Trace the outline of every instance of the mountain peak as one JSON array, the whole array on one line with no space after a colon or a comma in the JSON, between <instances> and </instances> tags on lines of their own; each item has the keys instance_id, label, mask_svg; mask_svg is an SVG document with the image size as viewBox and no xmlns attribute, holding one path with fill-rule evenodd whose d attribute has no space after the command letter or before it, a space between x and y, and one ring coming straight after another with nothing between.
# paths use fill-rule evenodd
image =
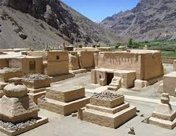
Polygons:
<instances>
[{"instance_id":1,"label":"mountain peak","mask_svg":"<svg viewBox=\"0 0 176 136\"><path fill-rule=\"evenodd\" d=\"M176 32L176 7L175 9L176 1L174 0L141 0L137 5L136 7L131 10L118 14L116 14L111 17L107 18L100 23L105 27L110 29L116 33L117 34L124 37L130 37L139 40L144 40L165 39L175 39L176 37L175 30Z\"/></svg>"}]
</instances>

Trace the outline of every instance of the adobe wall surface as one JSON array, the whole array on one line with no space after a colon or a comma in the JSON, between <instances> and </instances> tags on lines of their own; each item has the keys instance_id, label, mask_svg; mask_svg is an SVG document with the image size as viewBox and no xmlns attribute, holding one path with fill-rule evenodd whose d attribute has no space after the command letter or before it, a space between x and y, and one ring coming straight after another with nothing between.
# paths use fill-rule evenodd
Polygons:
<instances>
[{"instance_id":1,"label":"adobe wall surface","mask_svg":"<svg viewBox=\"0 0 176 136\"><path fill-rule=\"evenodd\" d=\"M45 70L45 74L52 76L66 74L70 73L69 72L69 61L68 52L66 51L50 51L52 52L48 52L47 55L47 65Z\"/></svg>"},{"instance_id":2,"label":"adobe wall surface","mask_svg":"<svg viewBox=\"0 0 176 136\"><path fill-rule=\"evenodd\" d=\"M134 71L121 70L117 70L114 74L114 76L117 76L122 78L121 85L121 87L126 88L130 88L134 86L134 82L136 78L136 72Z\"/></svg>"},{"instance_id":3,"label":"adobe wall surface","mask_svg":"<svg viewBox=\"0 0 176 136\"><path fill-rule=\"evenodd\" d=\"M120 70L132 70L136 71L136 75L138 79L150 80L150 79L162 76L163 74L163 68L161 59L161 55L159 51L140 50L132 50L128 52L124 51L118 52L105 52L99 53L98 58L98 63L97 68L102 68Z\"/></svg>"},{"instance_id":4,"label":"adobe wall surface","mask_svg":"<svg viewBox=\"0 0 176 136\"><path fill-rule=\"evenodd\" d=\"M81 48L74 48L74 51L79 51L77 52L86 51L98 51L98 48L88 47L83 47Z\"/></svg>"},{"instance_id":5,"label":"adobe wall surface","mask_svg":"<svg viewBox=\"0 0 176 136\"><path fill-rule=\"evenodd\" d=\"M106 85L108 85L111 81L107 81L111 79L108 79L108 74L110 73L114 74L112 76L112 80L111 78L112 81L113 77L120 77L122 81L121 80L120 87L126 88L130 88L134 86L134 82L136 78L136 73L135 71L127 70L121 70L105 69L102 68L98 69L93 69L91 72L91 82L95 84L99 84L103 86Z\"/></svg>"},{"instance_id":6,"label":"adobe wall surface","mask_svg":"<svg viewBox=\"0 0 176 136\"><path fill-rule=\"evenodd\" d=\"M28 51L27 54L29 56L42 56L43 60L46 60L47 56L47 52L45 51Z\"/></svg>"},{"instance_id":7,"label":"adobe wall surface","mask_svg":"<svg viewBox=\"0 0 176 136\"><path fill-rule=\"evenodd\" d=\"M23 57L17 58L9 59L9 67L14 68L20 68L25 74L34 73L43 73L43 61L42 57L38 57L32 56L34 57L28 56L27 57Z\"/></svg>"},{"instance_id":8,"label":"adobe wall surface","mask_svg":"<svg viewBox=\"0 0 176 136\"><path fill-rule=\"evenodd\" d=\"M142 55L142 63L141 61L142 65L141 78L141 79L146 80L152 79L154 78L163 76L164 73L163 68L161 56L160 52L158 52L156 53L151 54L146 54Z\"/></svg>"},{"instance_id":9,"label":"adobe wall surface","mask_svg":"<svg viewBox=\"0 0 176 136\"><path fill-rule=\"evenodd\" d=\"M80 69L79 58L78 53L76 52L69 52L69 69L72 70L76 70Z\"/></svg>"},{"instance_id":10,"label":"adobe wall surface","mask_svg":"<svg viewBox=\"0 0 176 136\"><path fill-rule=\"evenodd\" d=\"M20 77L24 76L24 74L20 69L16 68L3 68L5 69L0 69L0 81L4 82L8 82L9 79L15 77Z\"/></svg>"},{"instance_id":11,"label":"adobe wall surface","mask_svg":"<svg viewBox=\"0 0 176 136\"><path fill-rule=\"evenodd\" d=\"M96 77L95 83L96 82L102 86L108 85L107 84L107 78L106 71L96 71L94 76L93 74L91 75Z\"/></svg>"},{"instance_id":12,"label":"adobe wall surface","mask_svg":"<svg viewBox=\"0 0 176 136\"><path fill-rule=\"evenodd\" d=\"M176 71L172 72L168 74L164 75L163 80L163 90L164 92L170 94L168 95L176 96L176 90L175 92L176 86L175 82L176 84L176 72L174 72Z\"/></svg>"},{"instance_id":13,"label":"adobe wall surface","mask_svg":"<svg viewBox=\"0 0 176 136\"><path fill-rule=\"evenodd\" d=\"M137 77L140 77L141 71L141 55L132 53L122 52L101 52L103 53L99 53L98 60L98 64L97 68L116 69L114 70L132 70L136 71L137 75Z\"/></svg>"},{"instance_id":14,"label":"adobe wall surface","mask_svg":"<svg viewBox=\"0 0 176 136\"><path fill-rule=\"evenodd\" d=\"M9 59L8 61L10 69L11 68L18 68L22 69L22 58L12 58L14 59Z\"/></svg>"},{"instance_id":15,"label":"adobe wall surface","mask_svg":"<svg viewBox=\"0 0 176 136\"><path fill-rule=\"evenodd\" d=\"M96 52L92 51L81 51L79 57L80 64L81 68L86 68L84 69L89 68L94 68L95 66L94 57L94 53Z\"/></svg>"},{"instance_id":16,"label":"adobe wall surface","mask_svg":"<svg viewBox=\"0 0 176 136\"><path fill-rule=\"evenodd\" d=\"M22 68L23 66L23 71L26 73L41 73L42 74L44 70L43 69L43 61L42 57L37 57L33 58L29 58L23 59L23 64ZM33 70L30 68L31 62L36 64L35 65L35 66Z\"/></svg>"},{"instance_id":17,"label":"adobe wall surface","mask_svg":"<svg viewBox=\"0 0 176 136\"><path fill-rule=\"evenodd\" d=\"M0 59L0 68L8 67L9 66L8 61L8 59Z\"/></svg>"}]
</instances>

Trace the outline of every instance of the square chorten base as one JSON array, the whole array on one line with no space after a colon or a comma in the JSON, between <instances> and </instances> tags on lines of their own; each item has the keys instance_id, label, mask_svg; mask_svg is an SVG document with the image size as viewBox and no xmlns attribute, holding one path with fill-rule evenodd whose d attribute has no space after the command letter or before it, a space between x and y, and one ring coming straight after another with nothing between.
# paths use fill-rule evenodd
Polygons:
<instances>
[{"instance_id":1,"label":"square chorten base","mask_svg":"<svg viewBox=\"0 0 176 136\"><path fill-rule=\"evenodd\" d=\"M129 120L135 116L136 116L136 108L132 106L129 106L129 104L125 103L120 106L113 108L108 108L99 106L91 105L87 105L86 111L85 109L83 112L83 120L96 124L103 126L112 128L116 128L118 127Z\"/></svg>"},{"instance_id":2,"label":"square chorten base","mask_svg":"<svg viewBox=\"0 0 176 136\"><path fill-rule=\"evenodd\" d=\"M26 126L21 128L15 129L8 129L0 125L0 131L10 136L15 136L31 130L40 126L47 123L48 122L48 118L43 117L39 117L35 122L28 125L24 125Z\"/></svg>"},{"instance_id":3,"label":"square chorten base","mask_svg":"<svg viewBox=\"0 0 176 136\"><path fill-rule=\"evenodd\" d=\"M44 98L38 99L38 103L40 107L48 110L54 112L64 115L68 115L72 113L77 111L79 109L83 107L85 107L85 105L89 103L89 98L86 98L85 95L85 88L78 86L71 86L73 87L67 86L56 86L58 85L47 88L46 92L46 97Z\"/></svg>"},{"instance_id":4,"label":"square chorten base","mask_svg":"<svg viewBox=\"0 0 176 136\"><path fill-rule=\"evenodd\" d=\"M45 79L32 80L30 81L26 80L22 80L23 84L27 86L29 88L38 89L48 87L50 87L51 79L49 78L47 78Z\"/></svg>"},{"instance_id":5,"label":"square chorten base","mask_svg":"<svg viewBox=\"0 0 176 136\"><path fill-rule=\"evenodd\" d=\"M70 102L75 100L80 99L85 97L85 89L84 87L76 86L53 86L46 89L47 95L46 93L46 98L52 99L58 101L66 102Z\"/></svg>"},{"instance_id":6,"label":"square chorten base","mask_svg":"<svg viewBox=\"0 0 176 136\"><path fill-rule=\"evenodd\" d=\"M40 98L42 99L38 99L38 103L41 108L54 112L59 114L66 115L64 116L70 115L70 114L75 112L79 109L85 107L86 104L89 103L89 98L83 98L69 102L64 102L51 99L45 98Z\"/></svg>"},{"instance_id":7,"label":"square chorten base","mask_svg":"<svg viewBox=\"0 0 176 136\"><path fill-rule=\"evenodd\" d=\"M116 128L118 127L129 120L135 116L136 116L136 107L128 105L130 104L128 103L126 103L123 95L113 93L109 91L105 91L97 94L94 94L90 99L90 104L88 104L86 105L86 109L82 111L82 119L89 122L103 126L112 128Z\"/></svg>"},{"instance_id":8,"label":"square chorten base","mask_svg":"<svg viewBox=\"0 0 176 136\"><path fill-rule=\"evenodd\" d=\"M158 105L158 106L152 114L150 118L149 119L149 123L152 124L157 125L164 128L171 129L175 128L176 126L176 113L173 109L172 111L172 108L170 104L164 104L162 103Z\"/></svg>"},{"instance_id":9,"label":"square chorten base","mask_svg":"<svg viewBox=\"0 0 176 136\"><path fill-rule=\"evenodd\" d=\"M172 121L168 120L165 120L154 117L150 117L149 119L149 123L155 125L165 128L170 129L172 129L176 127L176 119Z\"/></svg>"}]
</instances>

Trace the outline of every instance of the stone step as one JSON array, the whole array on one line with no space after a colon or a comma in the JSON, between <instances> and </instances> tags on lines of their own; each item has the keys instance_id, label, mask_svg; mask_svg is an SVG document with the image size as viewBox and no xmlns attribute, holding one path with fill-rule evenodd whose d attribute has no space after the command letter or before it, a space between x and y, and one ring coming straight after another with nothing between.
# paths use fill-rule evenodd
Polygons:
<instances>
[{"instance_id":1,"label":"stone step","mask_svg":"<svg viewBox=\"0 0 176 136\"><path fill-rule=\"evenodd\" d=\"M64 102L68 102L82 98L86 97L85 96L85 89L84 87L76 86L52 86L54 87L50 87L45 90L47 91L46 98L47 98L55 100Z\"/></svg>"},{"instance_id":2,"label":"stone step","mask_svg":"<svg viewBox=\"0 0 176 136\"><path fill-rule=\"evenodd\" d=\"M42 91L44 92L32 93L28 93L28 94L35 104L38 104L38 99L41 97L46 95L46 91Z\"/></svg>"},{"instance_id":3,"label":"stone step","mask_svg":"<svg viewBox=\"0 0 176 136\"><path fill-rule=\"evenodd\" d=\"M42 92L46 90L46 88L41 88L37 89L31 88L27 88L28 92L31 93L38 93Z\"/></svg>"},{"instance_id":4,"label":"stone step","mask_svg":"<svg viewBox=\"0 0 176 136\"><path fill-rule=\"evenodd\" d=\"M159 119L173 121L176 117L176 112L172 111L174 110L168 111L170 110L166 111L163 109L165 108L161 108L161 112L157 111L155 111L152 113L152 117L158 118ZM169 112L171 113L168 113Z\"/></svg>"},{"instance_id":5,"label":"stone step","mask_svg":"<svg viewBox=\"0 0 176 136\"><path fill-rule=\"evenodd\" d=\"M83 113L83 120L96 124L103 126L114 128L117 128L118 127L129 120L135 116L136 116L136 107L131 106L114 114L107 113L100 111L89 109L84 110Z\"/></svg>"},{"instance_id":6,"label":"stone step","mask_svg":"<svg viewBox=\"0 0 176 136\"><path fill-rule=\"evenodd\" d=\"M107 88L108 90L117 91L119 88L119 86L113 86L109 85Z\"/></svg>"},{"instance_id":7,"label":"stone step","mask_svg":"<svg viewBox=\"0 0 176 136\"><path fill-rule=\"evenodd\" d=\"M161 119L153 117L150 117L149 119L149 123L152 124L165 128L170 129L172 129L176 127L176 119L172 121L166 120Z\"/></svg>"},{"instance_id":8,"label":"stone step","mask_svg":"<svg viewBox=\"0 0 176 136\"><path fill-rule=\"evenodd\" d=\"M87 109L91 109L99 111L108 113L113 114L114 114L129 107L129 103L125 103L121 105L114 108L110 108L99 106L88 104L86 106Z\"/></svg>"},{"instance_id":9,"label":"stone step","mask_svg":"<svg viewBox=\"0 0 176 136\"><path fill-rule=\"evenodd\" d=\"M79 109L85 107L85 105L89 103L89 98L83 98L69 102L64 102L51 99L46 98L44 99L39 99L38 102L40 107L47 110L60 114L64 115L67 116L65 115L69 115L74 112L75 112Z\"/></svg>"}]
</instances>

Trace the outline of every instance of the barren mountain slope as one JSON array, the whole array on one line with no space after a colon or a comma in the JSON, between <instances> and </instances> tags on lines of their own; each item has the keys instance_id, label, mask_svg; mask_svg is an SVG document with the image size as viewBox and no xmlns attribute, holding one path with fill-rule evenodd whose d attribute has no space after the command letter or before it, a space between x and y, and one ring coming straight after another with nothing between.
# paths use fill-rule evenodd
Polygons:
<instances>
[{"instance_id":1,"label":"barren mountain slope","mask_svg":"<svg viewBox=\"0 0 176 136\"><path fill-rule=\"evenodd\" d=\"M101 22L101 24L105 26L105 28L109 28L117 34L123 36L131 37L140 40L145 40L166 39L176 39L176 1L174 0L141 0L137 5L136 7L131 10L125 11L126 12L121 12L110 17L108 17Z\"/></svg>"},{"instance_id":2,"label":"barren mountain slope","mask_svg":"<svg viewBox=\"0 0 176 136\"><path fill-rule=\"evenodd\" d=\"M91 43L91 44L99 42L102 43L110 43L115 41L117 37L112 34L107 30L95 23L85 17L63 3L63 2L55 0L0 0L0 26L0 48L25 47L32 47L41 49L47 47L53 47L57 48L65 42L69 44L80 43L87 44Z\"/></svg>"}]
</instances>

